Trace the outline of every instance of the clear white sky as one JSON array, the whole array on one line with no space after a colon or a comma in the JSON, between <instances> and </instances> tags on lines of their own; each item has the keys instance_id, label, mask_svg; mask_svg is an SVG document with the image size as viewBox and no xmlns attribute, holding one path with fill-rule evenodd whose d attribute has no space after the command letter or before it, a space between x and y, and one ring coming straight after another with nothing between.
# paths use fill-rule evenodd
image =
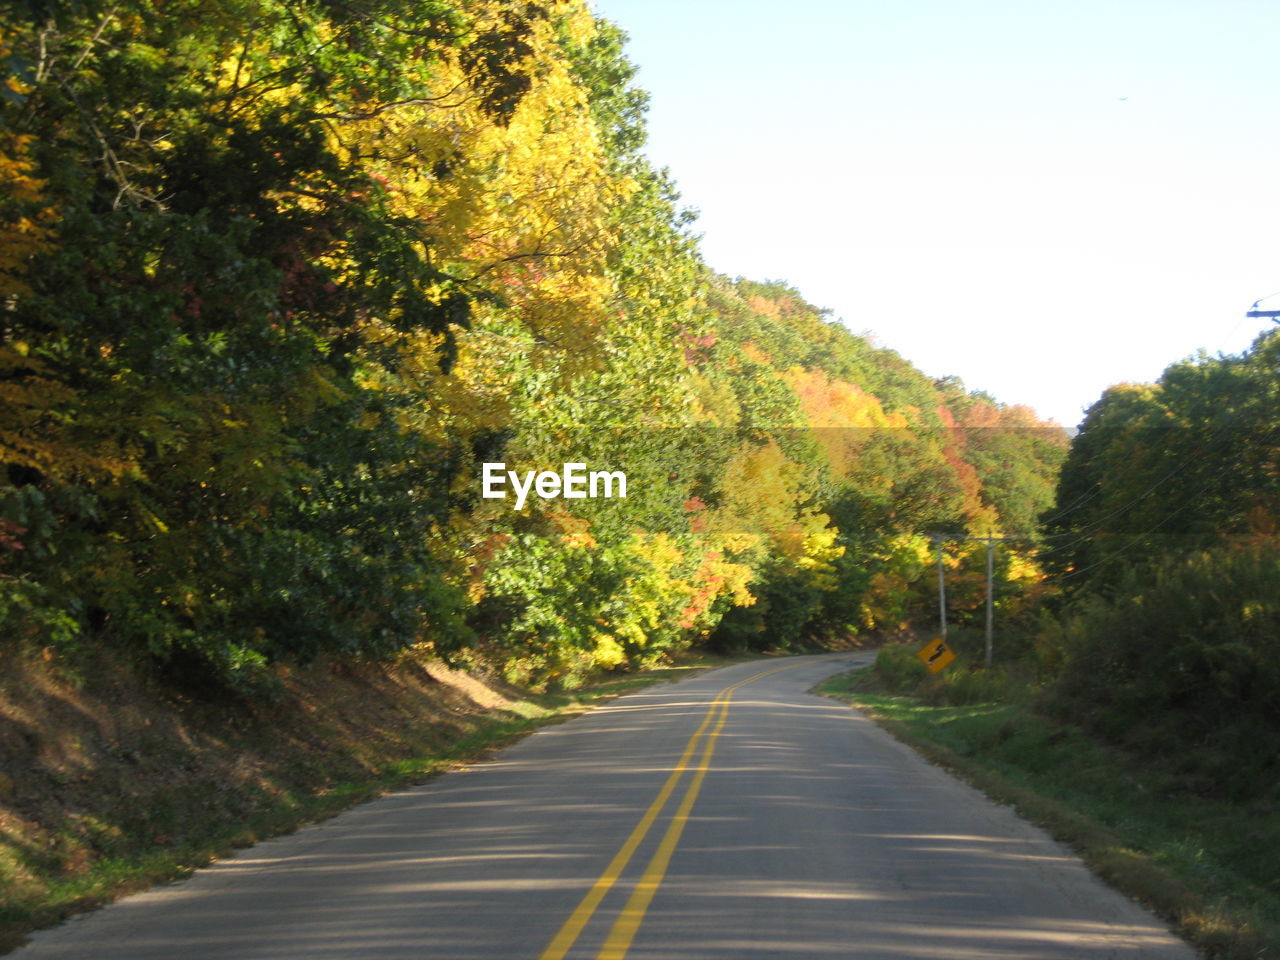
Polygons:
<instances>
[{"instance_id":1,"label":"clear white sky","mask_svg":"<svg viewBox=\"0 0 1280 960\"><path fill-rule=\"evenodd\" d=\"M787 281L859 332L868 331L933 376L952 374L1008 403L1024 403L1070 427L1112 382L1154 380L1168 364L1197 351L1238 353L1270 322L1242 318L1252 301L1280 290L1280 0L594 0L594 10L627 30L640 85L651 93L649 156L672 171L687 204L699 211L704 255L721 273Z\"/></svg>"}]
</instances>

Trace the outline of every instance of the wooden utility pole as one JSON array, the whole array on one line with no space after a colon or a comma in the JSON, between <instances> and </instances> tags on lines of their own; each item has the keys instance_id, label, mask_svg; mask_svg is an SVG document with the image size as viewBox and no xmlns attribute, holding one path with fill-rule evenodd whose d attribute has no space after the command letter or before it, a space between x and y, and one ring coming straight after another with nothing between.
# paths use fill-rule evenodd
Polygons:
<instances>
[{"instance_id":1,"label":"wooden utility pole","mask_svg":"<svg viewBox=\"0 0 1280 960\"><path fill-rule=\"evenodd\" d=\"M992 665L993 647L993 543L995 538L989 535L986 538L986 602L985 647L985 665L989 669Z\"/></svg>"},{"instance_id":2,"label":"wooden utility pole","mask_svg":"<svg viewBox=\"0 0 1280 960\"><path fill-rule=\"evenodd\" d=\"M994 542L1018 538L988 535L976 537L963 536L951 537L941 533L927 535L937 544L938 553L937 558L939 594L940 637L945 641L947 635L945 578L944 571L944 551L943 544L945 540L971 541L982 541L986 543L986 610L985 633L985 666L990 668L993 661L994 587Z\"/></svg>"},{"instance_id":3,"label":"wooden utility pole","mask_svg":"<svg viewBox=\"0 0 1280 960\"><path fill-rule=\"evenodd\" d=\"M947 637L947 617L944 566L944 534L931 534L930 538L936 542L938 551L937 556L937 562L939 597L940 636L944 643Z\"/></svg>"}]
</instances>

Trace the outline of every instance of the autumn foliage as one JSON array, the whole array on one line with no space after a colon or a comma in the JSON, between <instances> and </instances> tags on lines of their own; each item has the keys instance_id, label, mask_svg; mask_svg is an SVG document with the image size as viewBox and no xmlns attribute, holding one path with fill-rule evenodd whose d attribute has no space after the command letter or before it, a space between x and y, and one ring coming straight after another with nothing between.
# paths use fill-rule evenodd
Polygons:
<instances>
[{"instance_id":1,"label":"autumn foliage","mask_svg":"<svg viewBox=\"0 0 1280 960\"><path fill-rule=\"evenodd\" d=\"M164 7L131 0L114 4L30 4L0 38L6 75L0 105L0 496L0 634L71 653L80 645L108 646L185 682L269 689L273 665L317 657L384 657L417 645L458 662L490 664L521 680L567 682L596 668L638 666L694 643L763 649L851 631L900 629L928 607L926 532L977 529L1033 539L1066 443L1062 431L947 380L936 382L814 308L788 287L714 276L701 260L670 181L642 157L644 103L615 26L593 18L581 0L360 3L182 0ZM479 497L480 463L501 460L521 471L575 462L628 473L626 500L533 501L522 511Z\"/></svg>"}]
</instances>

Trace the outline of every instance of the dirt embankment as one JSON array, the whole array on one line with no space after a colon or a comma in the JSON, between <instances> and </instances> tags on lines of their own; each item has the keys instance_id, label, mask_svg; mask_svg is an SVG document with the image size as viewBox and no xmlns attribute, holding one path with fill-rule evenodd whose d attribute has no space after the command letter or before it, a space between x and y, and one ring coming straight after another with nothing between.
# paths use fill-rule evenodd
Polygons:
<instances>
[{"instance_id":1,"label":"dirt embankment","mask_svg":"<svg viewBox=\"0 0 1280 960\"><path fill-rule=\"evenodd\" d=\"M122 665L103 660L72 674L41 655L0 659L0 952L17 944L27 930L202 864L225 850L330 814L362 798L424 777L526 726L544 710L523 699L523 693L409 655L396 665L322 664L282 674L283 695L270 702L179 696Z\"/></svg>"}]
</instances>

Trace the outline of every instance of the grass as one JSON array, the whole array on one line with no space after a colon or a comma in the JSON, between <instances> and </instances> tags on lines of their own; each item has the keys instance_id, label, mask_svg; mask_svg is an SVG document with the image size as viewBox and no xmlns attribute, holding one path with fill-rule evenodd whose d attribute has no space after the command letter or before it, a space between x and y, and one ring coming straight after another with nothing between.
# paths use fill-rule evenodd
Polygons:
<instances>
[{"instance_id":1,"label":"grass","mask_svg":"<svg viewBox=\"0 0 1280 960\"><path fill-rule=\"evenodd\" d=\"M1077 850L1096 873L1113 886L1153 909L1209 957L1236 960L1280 956L1280 811L1266 804L1249 805L1188 791L1178 777L1165 770L1159 758L1129 756L1097 742L1081 731L1036 714L1029 699L942 706L887 690L871 667L825 681L817 691L859 706L901 740L1042 827Z\"/></svg>"},{"instance_id":2,"label":"grass","mask_svg":"<svg viewBox=\"0 0 1280 960\"><path fill-rule=\"evenodd\" d=\"M540 727L569 718L606 699L653 684L677 680L733 659L690 655L673 666L600 680L569 692L537 694L509 689L479 691L483 705L418 675L388 678L390 671L325 677L254 717L148 701L146 689L116 677L110 691L62 687L43 674L22 685L27 694L1 703L0 722L45 710L41 723L24 728L28 741L44 740L24 780L0 779L0 953L17 947L29 932L155 884L183 876L235 849L334 816L354 805L478 760ZM113 716L132 711L139 716L135 729L97 740L92 731ZM236 767L248 756L255 766L247 775ZM475 696L478 683L463 683Z\"/></svg>"}]
</instances>

